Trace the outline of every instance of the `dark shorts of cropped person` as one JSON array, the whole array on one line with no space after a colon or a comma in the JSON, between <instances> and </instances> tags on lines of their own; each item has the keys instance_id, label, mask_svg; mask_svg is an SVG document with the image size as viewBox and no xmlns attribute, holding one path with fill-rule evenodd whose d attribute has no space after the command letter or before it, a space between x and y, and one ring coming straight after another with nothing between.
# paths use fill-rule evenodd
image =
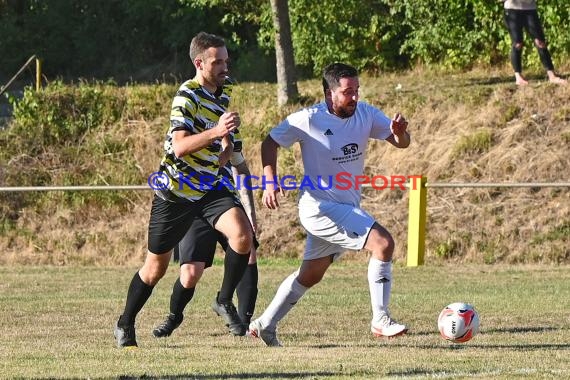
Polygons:
<instances>
[{"instance_id":1,"label":"dark shorts of cropped person","mask_svg":"<svg viewBox=\"0 0 570 380\"><path fill-rule=\"evenodd\" d=\"M214 226L220 216L230 209L236 207L243 209L243 207L235 195L225 188L210 191L199 200L195 202L186 201L182 202L179 201L175 202L165 200L155 194L152 204L148 229L148 249L151 253L160 254L169 252L179 243L190 228L196 217L201 218L211 226Z\"/></svg>"},{"instance_id":2,"label":"dark shorts of cropped person","mask_svg":"<svg viewBox=\"0 0 570 380\"><path fill-rule=\"evenodd\" d=\"M202 218L196 218L178 245L178 254L180 265L192 262L201 262L205 263L205 268L212 266L213 260L216 250L216 244L219 243L225 252L228 245L227 238L221 233L213 228L207 221ZM260 245L254 235L254 245L256 249Z\"/></svg>"}]
</instances>

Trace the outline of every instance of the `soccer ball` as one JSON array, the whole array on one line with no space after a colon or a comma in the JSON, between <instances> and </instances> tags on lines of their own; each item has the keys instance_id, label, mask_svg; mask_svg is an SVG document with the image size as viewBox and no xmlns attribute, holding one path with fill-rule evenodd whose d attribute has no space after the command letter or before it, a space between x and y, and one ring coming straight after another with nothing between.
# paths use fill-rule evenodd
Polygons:
<instances>
[{"instance_id":1,"label":"soccer ball","mask_svg":"<svg viewBox=\"0 0 570 380\"><path fill-rule=\"evenodd\" d=\"M479 315L472 305L460 302L456 302L448 305L440 312L438 319L438 328L441 335L444 339L456 343L464 343L472 339L479 331Z\"/></svg>"}]
</instances>

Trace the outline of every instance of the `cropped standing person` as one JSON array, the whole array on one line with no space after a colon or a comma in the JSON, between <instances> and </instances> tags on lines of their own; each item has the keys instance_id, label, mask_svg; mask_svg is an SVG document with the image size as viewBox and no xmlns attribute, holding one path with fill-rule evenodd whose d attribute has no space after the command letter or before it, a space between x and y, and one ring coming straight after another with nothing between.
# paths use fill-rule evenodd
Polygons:
<instances>
[{"instance_id":1,"label":"cropped standing person","mask_svg":"<svg viewBox=\"0 0 570 380\"><path fill-rule=\"evenodd\" d=\"M229 57L223 37L201 32L191 40L189 55L196 69L196 76L181 85L172 102L169 128L164 143L164 152L158 172L154 173L156 180L154 184L155 194L152 204L148 229L148 251L143 266L134 276L128 289L125 307L115 326L114 333L118 347L136 347L135 318L150 296L153 288L164 275L169 265L172 250L186 234L196 217L201 218L225 236L228 242L224 264L224 279L216 301L227 324L241 323L232 303L233 293L246 268L252 244L252 227L236 194L224 187L216 190L216 185L221 179L219 175L220 162L226 163L233 149L231 135L240 125L239 113L227 111L229 105L232 85L227 78ZM208 178L208 183L204 187L204 177Z\"/></svg>"},{"instance_id":2,"label":"cropped standing person","mask_svg":"<svg viewBox=\"0 0 570 380\"><path fill-rule=\"evenodd\" d=\"M370 138L384 140L399 148L407 148L410 143L406 120L398 113L392 120L378 109L366 103L359 102L359 83L358 72L354 67L341 63L335 63L325 68L323 78L324 102L291 114L271 131L262 144L262 161L266 183L262 199L265 206L271 209L279 208L278 195L283 191L278 187L277 168L277 151L280 146L289 147L297 141L300 145L304 169L304 182L308 178L314 186L304 186L299 193L299 214L301 223L307 232L307 237L303 261L300 268L283 281L270 304L259 318L250 323L249 329L252 336L259 337L269 346L282 346L276 335L277 325L301 298L307 290L319 282L332 262L343 254L344 250L360 250L364 248L372 253L368 268L368 279L372 309L371 331L374 335L391 337L406 333L407 327L393 320L388 309L392 282L392 257L394 249L394 240L388 231L360 207L361 193L356 184L347 188L344 180L363 175L366 151ZM343 175L343 187L333 182L339 175Z\"/></svg>"},{"instance_id":3,"label":"cropped standing person","mask_svg":"<svg viewBox=\"0 0 570 380\"><path fill-rule=\"evenodd\" d=\"M568 81L560 77L555 74L551 56L548 50L545 37L538 13L536 0L504 0L504 20L509 32L512 44L510 56L511 64L515 72L515 81L517 85L527 85L528 81L522 74L523 29L533 38L533 39L543 66L547 72L548 78L550 82L558 84L566 84Z\"/></svg>"},{"instance_id":4,"label":"cropped standing person","mask_svg":"<svg viewBox=\"0 0 570 380\"><path fill-rule=\"evenodd\" d=\"M165 320L153 330L153 335L158 338L170 336L175 329L179 327L184 318L184 309L192 299L197 285L203 274L205 269L212 265L217 243L221 245L223 249L227 249L227 239L201 218L196 218L182 240L179 244L180 277L174 283L170 299L170 310ZM234 135L234 150L228 164L220 169L220 173L229 181L226 185L238 188L243 205L254 230L257 224L253 196L250 171L242 152L243 143L239 132L236 128ZM248 266L236 289L238 304L237 313L242 323L229 323L228 328L233 335L244 335L251 320L255 307L258 292L257 243L254 237L254 244L250 252ZM211 308L219 315L219 304L214 300Z\"/></svg>"}]
</instances>

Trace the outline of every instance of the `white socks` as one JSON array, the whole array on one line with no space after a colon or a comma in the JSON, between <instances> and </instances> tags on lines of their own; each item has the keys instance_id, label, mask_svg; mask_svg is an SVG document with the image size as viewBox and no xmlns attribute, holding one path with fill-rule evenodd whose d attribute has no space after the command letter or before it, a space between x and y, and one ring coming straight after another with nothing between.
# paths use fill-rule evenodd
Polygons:
<instances>
[{"instance_id":1,"label":"white socks","mask_svg":"<svg viewBox=\"0 0 570 380\"><path fill-rule=\"evenodd\" d=\"M299 271L297 270L285 279L280 286L270 304L259 318L258 318L263 328L275 332L277 324L293 307L304 294L308 288L300 284L296 279Z\"/></svg>"},{"instance_id":2,"label":"white socks","mask_svg":"<svg viewBox=\"0 0 570 380\"><path fill-rule=\"evenodd\" d=\"M308 288L300 284L297 280L298 270L289 276L282 282L270 304L258 319L263 328L271 331L275 330L279 321L284 318L287 314L306 292ZM388 306L391 294L392 266L392 262L384 262L371 257L368 267L368 278L373 316L373 321L378 321L383 316L389 314Z\"/></svg>"},{"instance_id":3,"label":"white socks","mask_svg":"<svg viewBox=\"0 0 570 380\"><path fill-rule=\"evenodd\" d=\"M374 321L378 321L383 315L389 314L388 308L391 292L391 281L392 277L391 274L392 266L391 262L384 262L374 258L371 258L368 267L368 279L370 291L373 319Z\"/></svg>"}]
</instances>

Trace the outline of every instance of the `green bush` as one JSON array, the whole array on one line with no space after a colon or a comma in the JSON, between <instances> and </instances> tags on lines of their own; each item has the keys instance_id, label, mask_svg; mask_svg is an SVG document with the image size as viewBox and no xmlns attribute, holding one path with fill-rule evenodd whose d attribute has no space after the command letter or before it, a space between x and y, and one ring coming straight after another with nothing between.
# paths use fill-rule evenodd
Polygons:
<instances>
[{"instance_id":1,"label":"green bush","mask_svg":"<svg viewBox=\"0 0 570 380\"><path fill-rule=\"evenodd\" d=\"M59 80L47 86L44 90L37 92L30 87L26 88L22 99L14 103L13 121L10 132L33 143L33 151L41 150L42 146L53 145L76 145L80 143L85 135L90 129L98 127L102 124L110 124L116 122L121 116L125 103L125 98L117 91L101 84L90 85L82 82L77 86L66 86Z\"/></svg>"}]
</instances>

